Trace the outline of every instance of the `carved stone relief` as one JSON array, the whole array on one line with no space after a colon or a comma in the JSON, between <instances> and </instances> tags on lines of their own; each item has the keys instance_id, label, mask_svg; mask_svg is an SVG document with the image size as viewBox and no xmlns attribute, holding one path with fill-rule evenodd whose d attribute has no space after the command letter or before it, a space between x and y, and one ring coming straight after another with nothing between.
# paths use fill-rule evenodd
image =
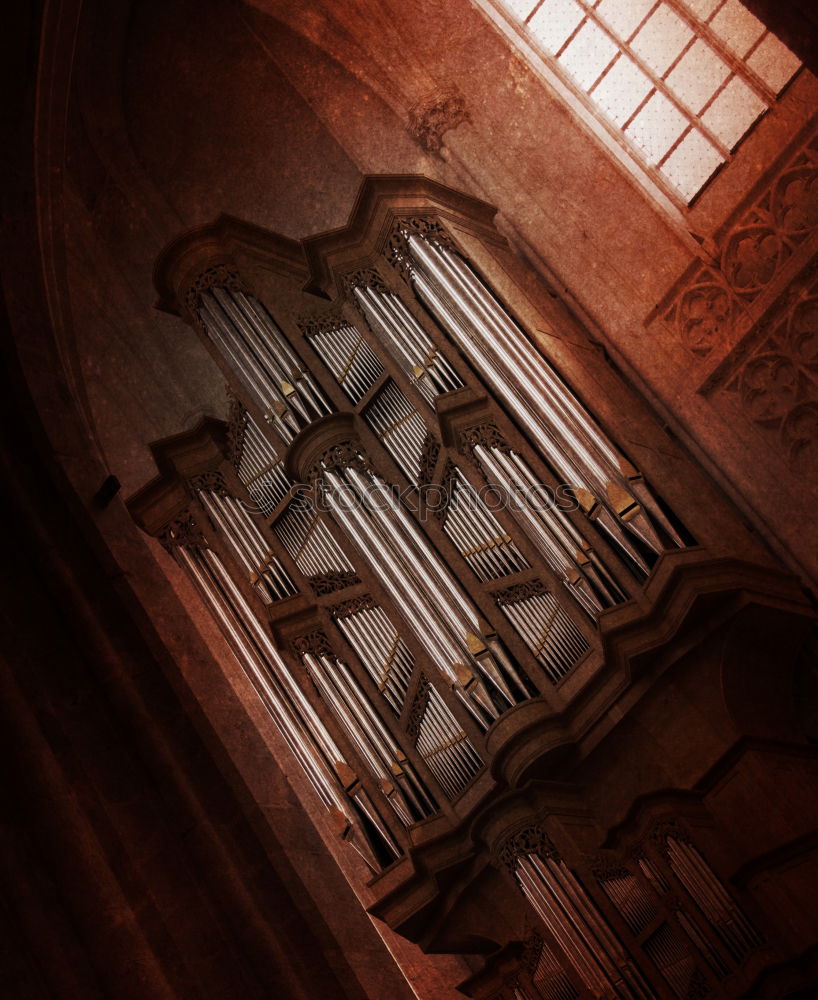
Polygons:
<instances>
[{"instance_id":1,"label":"carved stone relief","mask_svg":"<svg viewBox=\"0 0 818 1000\"><path fill-rule=\"evenodd\" d=\"M462 94L454 88L446 88L434 92L424 97L408 111L408 132L425 149L430 152L436 152L441 148L444 134L470 119Z\"/></svg>"},{"instance_id":2,"label":"carved stone relief","mask_svg":"<svg viewBox=\"0 0 818 1000\"><path fill-rule=\"evenodd\" d=\"M675 330L678 338L694 356L704 359L717 349L735 344L753 325L754 313L748 309L775 281L784 266L818 228L818 136L802 146L720 240L714 266L699 265L682 281L663 317Z\"/></svg>"},{"instance_id":3,"label":"carved stone relief","mask_svg":"<svg viewBox=\"0 0 818 1000\"><path fill-rule=\"evenodd\" d=\"M763 325L761 342L745 356L725 385L725 390L737 396L748 419L767 433L795 472L809 475L818 465L818 296L818 258L812 264L807 275L810 280L786 299L782 310Z\"/></svg>"}]
</instances>

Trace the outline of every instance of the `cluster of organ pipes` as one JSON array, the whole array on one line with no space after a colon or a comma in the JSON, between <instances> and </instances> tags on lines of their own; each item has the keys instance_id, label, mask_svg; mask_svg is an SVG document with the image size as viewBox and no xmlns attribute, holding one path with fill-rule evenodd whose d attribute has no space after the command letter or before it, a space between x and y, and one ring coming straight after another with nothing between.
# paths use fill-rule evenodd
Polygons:
<instances>
[{"instance_id":1,"label":"cluster of organ pipes","mask_svg":"<svg viewBox=\"0 0 818 1000\"><path fill-rule=\"evenodd\" d=\"M474 453L489 481L501 489L516 501L508 506L521 527L538 549L549 566L583 608L592 615L624 598L622 592L598 556L559 505L543 501L543 489L525 459L513 450L490 445L475 444Z\"/></svg>"},{"instance_id":2,"label":"cluster of organ pipes","mask_svg":"<svg viewBox=\"0 0 818 1000\"><path fill-rule=\"evenodd\" d=\"M480 581L485 582L519 572L529 567L528 563L511 538L488 509L459 469L455 467L452 476L447 484L448 495L443 520L443 529Z\"/></svg>"},{"instance_id":3,"label":"cluster of organ pipes","mask_svg":"<svg viewBox=\"0 0 818 1000\"><path fill-rule=\"evenodd\" d=\"M396 596L397 603L409 611L408 621L430 659L453 686L479 725L484 729L503 712L528 696L532 689L503 648L497 636L482 622L476 608L458 585L453 576L390 489L373 471L351 468L322 470L328 506L348 536L365 552L371 553L371 566L387 590Z\"/></svg>"},{"instance_id":4,"label":"cluster of organ pipes","mask_svg":"<svg viewBox=\"0 0 818 1000\"><path fill-rule=\"evenodd\" d=\"M420 716L416 723L415 746L441 787L449 798L453 799L466 788L483 766L483 762L455 717L446 705L438 691L433 686L427 686L421 693Z\"/></svg>"},{"instance_id":5,"label":"cluster of organ pipes","mask_svg":"<svg viewBox=\"0 0 818 1000\"><path fill-rule=\"evenodd\" d=\"M404 234L409 253L406 263L416 292L487 385L498 396L563 482L571 486L587 515L595 520L617 545L646 575L649 569L643 553L645 549L658 555L667 545L683 546L683 541L638 473L631 467L567 386L461 255L432 238L407 230Z\"/></svg>"},{"instance_id":6,"label":"cluster of organ pipes","mask_svg":"<svg viewBox=\"0 0 818 1000\"><path fill-rule=\"evenodd\" d=\"M472 732L485 732L504 713L566 677L589 652L588 621L568 603L558 584L590 617L625 598L625 591L582 532L581 520L541 498L545 488L535 463L550 467L631 565L647 573L651 553L682 542L650 491L464 259L444 243L407 231L408 269L415 295L449 339L442 348L401 298L372 270L346 285L369 330L366 335L341 314L300 322L301 332L359 416L414 488L431 485L440 449L430 415L439 396L464 388L459 353L542 454L534 462L493 432L468 442L477 475L511 499L506 529L458 465L462 459L451 450L442 464L441 506L435 511L440 529L479 582L504 634L514 633L528 669L516 658L402 500L378 461L355 436L311 467L324 507L311 506L285 472L286 451L298 435L335 411L330 398L265 308L234 279L206 286L194 296L201 329L232 372L239 396L229 458L250 502L202 484L194 493L226 547L227 564L210 547L178 547L177 558L195 580L316 790L370 865L382 867L401 852L384 814L408 826L435 813L442 796L453 800L472 782L485 763L454 708L469 716ZM292 669L226 567L234 564L273 615L275 605L298 592L299 584L274 552L268 538L281 547L318 598L360 583L357 563L365 564L392 604L388 611L371 597L347 600L326 612L354 655L349 662L328 651L299 650L300 674ZM320 698L355 760L346 759L309 698ZM363 770L391 807L381 815L355 770ZM404 726L417 767L410 762L394 734L396 725ZM531 544L525 555L513 534L515 523ZM431 672L452 693L445 696L420 671ZM367 676L383 700L369 700ZM314 687L310 696L299 686L308 674Z\"/></svg>"},{"instance_id":7,"label":"cluster of organ pipes","mask_svg":"<svg viewBox=\"0 0 818 1000\"><path fill-rule=\"evenodd\" d=\"M302 326L311 344L328 368L339 385L353 404L358 403L385 373L382 365L361 333L349 323L339 320L320 326L313 324ZM310 326L319 326L314 331Z\"/></svg>"},{"instance_id":8,"label":"cluster of organ pipes","mask_svg":"<svg viewBox=\"0 0 818 1000\"><path fill-rule=\"evenodd\" d=\"M574 874L561 858L531 854L517 859L516 873L521 889L568 960L585 986L594 996L624 1000L652 1000L655 994L638 969L628 958L621 943Z\"/></svg>"},{"instance_id":9,"label":"cluster of organ pipes","mask_svg":"<svg viewBox=\"0 0 818 1000\"><path fill-rule=\"evenodd\" d=\"M399 716L402 710L415 665L413 656L400 634L382 608L373 604L347 613L335 613L335 620L347 640L356 651L364 667L395 714Z\"/></svg>"},{"instance_id":10,"label":"cluster of organ pipes","mask_svg":"<svg viewBox=\"0 0 818 1000\"><path fill-rule=\"evenodd\" d=\"M353 290L358 303L371 328L379 333L383 344L429 404L434 406L434 396L463 387L462 380L445 355L439 351L432 340L398 296L388 290L380 291L368 285L359 285Z\"/></svg>"},{"instance_id":11,"label":"cluster of organ pipes","mask_svg":"<svg viewBox=\"0 0 818 1000\"><path fill-rule=\"evenodd\" d=\"M363 760L377 780L383 793L402 822L407 826L436 812L438 805L365 695L346 664L329 652L318 653L306 651L300 655L326 703L330 706Z\"/></svg>"},{"instance_id":12,"label":"cluster of organ pipes","mask_svg":"<svg viewBox=\"0 0 818 1000\"><path fill-rule=\"evenodd\" d=\"M174 547L174 556L195 583L284 739L321 800L337 820L340 834L355 848L375 872L400 855L400 849L368 795L331 735L293 677L285 661L217 554L210 547Z\"/></svg>"},{"instance_id":13,"label":"cluster of organ pipes","mask_svg":"<svg viewBox=\"0 0 818 1000\"><path fill-rule=\"evenodd\" d=\"M233 463L238 477L246 489L256 509L264 515L268 517L291 490L293 485L284 471L283 461L267 437L258 426L250 414L242 410L240 417L240 442L233 457Z\"/></svg>"},{"instance_id":14,"label":"cluster of organ pipes","mask_svg":"<svg viewBox=\"0 0 818 1000\"><path fill-rule=\"evenodd\" d=\"M529 586L528 590L533 591L515 599L498 598L498 603L502 611L523 639L534 657L541 665L552 682L557 684L589 650L588 640L551 594L543 587Z\"/></svg>"},{"instance_id":15,"label":"cluster of organ pipes","mask_svg":"<svg viewBox=\"0 0 818 1000\"><path fill-rule=\"evenodd\" d=\"M267 420L274 426L285 442L291 441L299 431L313 421L331 412L331 405L309 371L305 368L263 306L253 297L238 289L214 286L198 295L198 312L205 331L219 352L254 399Z\"/></svg>"},{"instance_id":16,"label":"cluster of organ pipes","mask_svg":"<svg viewBox=\"0 0 818 1000\"><path fill-rule=\"evenodd\" d=\"M222 490L198 489L197 494L202 505L222 534L259 595L265 604L297 594L297 588L277 557L269 548L257 524L242 503Z\"/></svg>"},{"instance_id":17,"label":"cluster of organ pipes","mask_svg":"<svg viewBox=\"0 0 818 1000\"><path fill-rule=\"evenodd\" d=\"M388 380L364 412L365 420L412 484L418 484L421 458L428 431L422 416L393 381Z\"/></svg>"},{"instance_id":18,"label":"cluster of organ pipes","mask_svg":"<svg viewBox=\"0 0 818 1000\"><path fill-rule=\"evenodd\" d=\"M353 566L333 536L324 520L310 507L297 498L288 507L284 513L276 522L274 530L280 541L303 575L311 581L329 574L339 573L354 576Z\"/></svg>"}]
</instances>

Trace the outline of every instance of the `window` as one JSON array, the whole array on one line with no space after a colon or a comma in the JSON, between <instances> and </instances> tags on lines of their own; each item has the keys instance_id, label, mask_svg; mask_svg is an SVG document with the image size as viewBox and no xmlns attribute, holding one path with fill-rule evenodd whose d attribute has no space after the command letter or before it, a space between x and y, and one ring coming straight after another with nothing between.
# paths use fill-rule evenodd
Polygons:
<instances>
[{"instance_id":1,"label":"window","mask_svg":"<svg viewBox=\"0 0 818 1000\"><path fill-rule=\"evenodd\" d=\"M800 61L737 0L498 0L537 50L541 51L560 76L584 99L597 118L638 157L655 181L677 199L689 204L716 170L731 157L733 150L797 72Z\"/></svg>"}]
</instances>

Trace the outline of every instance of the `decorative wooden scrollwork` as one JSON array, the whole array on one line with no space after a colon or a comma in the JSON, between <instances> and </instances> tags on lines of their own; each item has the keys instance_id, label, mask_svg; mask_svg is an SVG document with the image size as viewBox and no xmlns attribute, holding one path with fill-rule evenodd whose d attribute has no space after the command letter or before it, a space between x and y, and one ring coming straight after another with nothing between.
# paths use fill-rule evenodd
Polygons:
<instances>
[{"instance_id":1,"label":"decorative wooden scrollwork","mask_svg":"<svg viewBox=\"0 0 818 1000\"><path fill-rule=\"evenodd\" d=\"M328 609L330 615L335 619L341 619L376 607L376 602L370 593L353 598L349 599L333 606Z\"/></svg>"},{"instance_id":2,"label":"decorative wooden scrollwork","mask_svg":"<svg viewBox=\"0 0 818 1000\"><path fill-rule=\"evenodd\" d=\"M306 337L312 337L318 334L330 332L348 327L350 323L339 313L335 312L323 315L305 315L298 318L296 322L298 327Z\"/></svg>"},{"instance_id":3,"label":"decorative wooden scrollwork","mask_svg":"<svg viewBox=\"0 0 818 1000\"><path fill-rule=\"evenodd\" d=\"M221 473L217 471L210 471L193 477L188 480L189 488L194 491L205 491L218 494L222 496L228 496L229 492Z\"/></svg>"},{"instance_id":4,"label":"decorative wooden scrollwork","mask_svg":"<svg viewBox=\"0 0 818 1000\"><path fill-rule=\"evenodd\" d=\"M208 268L199 275L192 283L185 296L185 303L188 313L197 325L201 326L202 322L199 316L200 298L203 292L215 287L219 287L238 292L248 292L236 271L223 264L218 264Z\"/></svg>"},{"instance_id":5,"label":"decorative wooden scrollwork","mask_svg":"<svg viewBox=\"0 0 818 1000\"><path fill-rule=\"evenodd\" d=\"M342 473L345 469L353 468L366 473L370 467L369 463L359 444L350 440L335 443L321 453L308 467L305 471L305 481L310 484L320 482L326 472L331 471Z\"/></svg>"},{"instance_id":6,"label":"decorative wooden scrollwork","mask_svg":"<svg viewBox=\"0 0 818 1000\"><path fill-rule=\"evenodd\" d=\"M421 674L409 714L406 726L407 733L413 742L417 740L429 699L431 684L425 674Z\"/></svg>"},{"instance_id":7,"label":"decorative wooden scrollwork","mask_svg":"<svg viewBox=\"0 0 818 1000\"><path fill-rule=\"evenodd\" d=\"M334 660L335 654L329 640L322 629L314 629L309 632L298 636L291 640L292 647L298 655L308 654L317 658L326 657Z\"/></svg>"},{"instance_id":8,"label":"decorative wooden scrollwork","mask_svg":"<svg viewBox=\"0 0 818 1000\"><path fill-rule=\"evenodd\" d=\"M234 468L238 468L240 463L244 446L244 441L248 420L248 415L243 405L228 387L227 392L229 403L229 410L227 436L227 456Z\"/></svg>"},{"instance_id":9,"label":"decorative wooden scrollwork","mask_svg":"<svg viewBox=\"0 0 818 1000\"><path fill-rule=\"evenodd\" d=\"M631 877L633 874L629 868L618 859L600 855L598 855L591 860L589 865L591 872L598 881L602 882L614 879L625 878Z\"/></svg>"},{"instance_id":10,"label":"decorative wooden scrollwork","mask_svg":"<svg viewBox=\"0 0 818 1000\"><path fill-rule=\"evenodd\" d=\"M485 423L463 430L460 435L460 443L462 451L471 452L477 445L488 449L495 448L505 453L509 453L511 449L503 434L495 424Z\"/></svg>"},{"instance_id":11,"label":"decorative wooden scrollwork","mask_svg":"<svg viewBox=\"0 0 818 1000\"><path fill-rule=\"evenodd\" d=\"M392 229L386 249L386 257L392 265L405 275L412 275L412 261L408 238L413 234L422 236L433 244L454 251L455 247L448 233L436 219L424 216L413 216L398 219Z\"/></svg>"},{"instance_id":12,"label":"decorative wooden scrollwork","mask_svg":"<svg viewBox=\"0 0 818 1000\"><path fill-rule=\"evenodd\" d=\"M352 572L334 571L311 576L308 578L308 582L315 595L319 597L339 591L351 586L361 583L360 578Z\"/></svg>"},{"instance_id":13,"label":"decorative wooden scrollwork","mask_svg":"<svg viewBox=\"0 0 818 1000\"><path fill-rule=\"evenodd\" d=\"M208 547L208 542L201 530L195 516L187 509L165 525L158 537L162 545L169 551L176 547L195 547L204 548Z\"/></svg>"},{"instance_id":14,"label":"decorative wooden scrollwork","mask_svg":"<svg viewBox=\"0 0 818 1000\"><path fill-rule=\"evenodd\" d=\"M420 457L418 480L419 486L429 485L433 480L433 475L440 452L441 446L436 437L429 431L424 440Z\"/></svg>"},{"instance_id":15,"label":"decorative wooden scrollwork","mask_svg":"<svg viewBox=\"0 0 818 1000\"><path fill-rule=\"evenodd\" d=\"M553 843L541 827L534 825L527 825L519 829L506 838L498 850L498 859L501 864L513 873L516 868L518 858L530 855L537 855L542 858L560 859L560 855Z\"/></svg>"},{"instance_id":16,"label":"decorative wooden scrollwork","mask_svg":"<svg viewBox=\"0 0 818 1000\"><path fill-rule=\"evenodd\" d=\"M376 291L382 293L388 293L390 289L378 271L374 268L364 268L345 274L342 280L343 286L347 294L354 299L354 290L357 288L371 288Z\"/></svg>"},{"instance_id":17,"label":"decorative wooden scrollwork","mask_svg":"<svg viewBox=\"0 0 818 1000\"><path fill-rule=\"evenodd\" d=\"M492 596L498 606L516 603L529 598L549 592L544 583L538 579L533 579L528 581L522 582L500 590L492 592Z\"/></svg>"}]
</instances>

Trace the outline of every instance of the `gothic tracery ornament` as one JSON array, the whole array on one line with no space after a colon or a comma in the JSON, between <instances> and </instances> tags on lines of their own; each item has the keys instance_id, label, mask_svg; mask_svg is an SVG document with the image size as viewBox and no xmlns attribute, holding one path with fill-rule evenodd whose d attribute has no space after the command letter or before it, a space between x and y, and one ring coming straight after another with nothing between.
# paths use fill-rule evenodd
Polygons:
<instances>
[{"instance_id":1,"label":"gothic tracery ornament","mask_svg":"<svg viewBox=\"0 0 818 1000\"><path fill-rule=\"evenodd\" d=\"M370 288L382 294L388 293L390 289L378 271L374 268L364 268L345 274L342 279L343 287L350 298L354 299L354 292L356 288Z\"/></svg>"},{"instance_id":2,"label":"gothic tracery ornament","mask_svg":"<svg viewBox=\"0 0 818 1000\"><path fill-rule=\"evenodd\" d=\"M218 494L222 496L230 495L221 472L216 471L210 471L193 477L188 480L189 487L194 491L200 491Z\"/></svg>"},{"instance_id":3,"label":"gothic tracery ornament","mask_svg":"<svg viewBox=\"0 0 818 1000\"><path fill-rule=\"evenodd\" d=\"M412 741L416 743L429 699L431 684L425 674L421 674L418 683L413 702L409 712L406 727L407 733Z\"/></svg>"},{"instance_id":4,"label":"gothic tracery ornament","mask_svg":"<svg viewBox=\"0 0 818 1000\"><path fill-rule=\"evenodd\" d=\"M238 468L240 464L244 446L244 442L248 421L248 414L241 403L228 387L227 393L229 402L229 408L227 438L227 456L234 468Z\"/></svg>"},{"instance_id":5,"label":"gothic tracery ornament","mask_svg":"<svg viewBox=\"0 0 818 1000\"><path fill-rule=\"evenodd\" d=\"M305 471L305 481L309 484L321 482L326 472L336 472L342 474L345 469L354 468L361 472L369 472L370 465L358 442L344 441L333 444L318 456Z\"/></svg>"},{"instance_id":6,"label":"gothic tracery ornament","mask_svg":"<svg viewBox=\"0 0 818 1000\"><path fill-rule=\"evenodd\" d=\"M460 443L463 451L470 452L477 446L481 446L487 449L495 448L504 453L508 454L511 449L503 434L495 424L486 423L463 430L460 435Z\"/></svg>"},{"instance_id":7,"label":"gothic tracery ornament","mask_svg":"<svg viewBox=\"0 0 818 1000\"><path fill-rule=\"evenodd\" d=\"M340 313L335 312L322 315L303 315L297 319L296 324L306 337L311 338L317 335L347 328L351 324Z\"/></svg>"},{"instance_id":8,"label":"gothic tracery ornament","mask_svg":"<svg viewBox=\"0 0 818 1000\"><path fill-rule=\"evenodd\" d=\"M325 596L361 583L360 579L354 572L340 571L334 571L315 575L308 577L308 582L316 597Z\"/></svg>"},{"instance_id":9,"label":"gothic tracery ornament","mask_svg":"<svg viewBox=\"0 0 818 1000\"><path fill-rule=\"evenodd\" d=\"M386 259L405 276L411 276L413 268L409 239L410 235L420 235L433 245L445 248L454 252L456 249L450 237L439 221L433 218L424 216L412 216L398 219L393 226L385 251Z\"/></svg>"},{"instance_id":10,"label":"gothic tracery ornament","mask_svg":"<svg viewBox=\"0 0 818 1000\"><path fill-rule=\"evenodd\" d=\"M433 480L433 475L440 452L441 446L437 439L431 432L427 432L421 451L419 472L418 477L418 485L423 486L431 484Z\"/></svg>"}]
</instances>

